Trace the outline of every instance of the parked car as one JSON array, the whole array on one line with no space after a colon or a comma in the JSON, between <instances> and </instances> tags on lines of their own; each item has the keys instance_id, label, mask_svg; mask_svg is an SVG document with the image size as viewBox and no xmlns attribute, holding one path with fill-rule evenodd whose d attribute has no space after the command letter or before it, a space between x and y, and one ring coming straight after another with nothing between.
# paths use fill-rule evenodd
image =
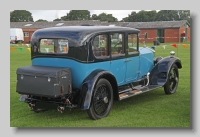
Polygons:
<instances>
[{"instance_id":1,"label":"parked car","mask_svg":"<svg viewBox=\"0 0 200 137\"><path fill-rule=\"evenodd\" d=\"M23 42L24 40L24 36L23 32L21 28L10 28L10 43L14 43Z\"/></svg>"},{"instance_id":2,"label":"parked car","mask_svg":"<svg viewBox=\"0 0 200 137\"><path fill-rule=\"evenodd\" d=\"M34 112L53 108L54 105L59 112L63 112L65 108L72 108L77 107L82 110L86 110L89 117L95 120L108 116L112 108L114 99L119 101L137 95L163 87L166 94L171 94L175 93L178 86L179 77L179 73L178 69L182 68L181 60L174 56L173 50L168 57L154 57L154 50L144 46L144 47L139 46L139 34L140 30L126 27L100 26L69 26L67 27L57 27L41 29L34 32L31 39L31 55L32 65L28 66L22 66L16 70L17 76L17 82L16 91L21 95L20 97L21 101L25 101ZM51 45L44 44L43 40L54 41Z\"/></svg>"}]
</instances>

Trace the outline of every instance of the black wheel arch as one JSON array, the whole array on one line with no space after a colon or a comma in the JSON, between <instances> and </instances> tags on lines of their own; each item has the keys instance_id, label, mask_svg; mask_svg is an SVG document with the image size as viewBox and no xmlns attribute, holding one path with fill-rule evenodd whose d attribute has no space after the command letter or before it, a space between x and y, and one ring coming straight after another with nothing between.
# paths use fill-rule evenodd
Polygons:
<instances>
[{"instance_id":1,"label":"black wheel arch","mask_svg":"<svg viewBox=\"0 0 200 137\"><path fill-rule=\"evenodd\" d=\"M169 57L171 56L163 58L158 62L157 63L151 71L150 74L150 84L153 85L159 85L164 86L167 81L168 76L170 69L174 63L177 66L179 70L180 69L182 68L182 64L180 59L176 57Z\"/></svg>"},{"instance_id":2,"label":"black wheel arch","mask_svg":"<svg viewBox=\"0 0 200 137\"><path fill-rule=\"evenodd\" d=\"M81 90L80 101L80 108L84 110L85 110L89 109L90 105L93 92L94 89L99 79L103 78L107 80L108 80L111 85L113 89L113 91L114 99L118 99L118 88L116 79L114 75L110 72L106 70L98 69L96 70L95 70L88 75L83 82Z\"/></svg>"}]
</instances>

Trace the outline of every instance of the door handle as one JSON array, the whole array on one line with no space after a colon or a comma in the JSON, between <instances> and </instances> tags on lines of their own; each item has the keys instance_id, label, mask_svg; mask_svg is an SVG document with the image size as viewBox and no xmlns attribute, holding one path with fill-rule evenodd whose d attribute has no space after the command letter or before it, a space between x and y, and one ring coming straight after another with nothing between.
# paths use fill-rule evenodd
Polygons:
<instances>
[{"instance_id":1,"label":"door handle","mask_svg":"<svg viewBox=\"0 0 200 137\"><path fill-rule=\"evenodd\" d=\"M129 60L125 60L125 62L133 61L131 59Z\"/></svg>"}]
</instances>

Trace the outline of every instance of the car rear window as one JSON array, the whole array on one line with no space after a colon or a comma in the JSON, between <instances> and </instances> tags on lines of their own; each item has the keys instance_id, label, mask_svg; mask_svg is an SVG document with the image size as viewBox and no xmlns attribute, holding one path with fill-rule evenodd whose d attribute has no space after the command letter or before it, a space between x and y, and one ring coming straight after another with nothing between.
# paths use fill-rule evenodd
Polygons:
<instances>
[{"instance_id":1,"label":"car rear window","mask_svg":"<svg viewBox=\"0 0 200 137\"><path fill-rule=\"evenodd\" d=\"M66 39L41 39L40 42L40 44L39 48L41 53L52 54L52 53L59 54L64 54L68 53L68 40Z\"/></svg>"}]
</instances>

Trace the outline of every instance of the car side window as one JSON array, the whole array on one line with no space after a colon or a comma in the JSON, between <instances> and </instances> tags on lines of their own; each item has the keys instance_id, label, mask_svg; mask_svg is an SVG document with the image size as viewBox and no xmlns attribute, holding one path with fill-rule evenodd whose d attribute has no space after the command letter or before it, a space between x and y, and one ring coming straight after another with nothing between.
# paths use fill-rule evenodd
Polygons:
<instances>
[{"instance_id":1,"label":"car side window","mask_svg":"<svg viewBox=\"0 0 200 137\"><path fill-rule=\"evenodd\" d=\"M92 50L95 57L105 57L109 56L108 49L108 35L104 34L100 34L102 35L97 35L94 39L92 45Z\"/></svg>"},{"instance_id":2,"label":"car side window","mask_svg":"<svg viewBox=\"0 0 200 137\"><path fill-rule=\"evenodd\" d=\"M128 52L129 56L130 54L134 54L137 50L137 34L128 34Z\"/></svg>"},{"instance_id":3,"label":"car side window","mask_svg":"<svg viewBox=\"0 0 200 137\"><path fill-rule=\"evenodd\" d=\"M110 35L111 39L111 53L113 56L118 55L124 55L124 34L120 33L114 33Z\"/></svg>"}]
</instances>

